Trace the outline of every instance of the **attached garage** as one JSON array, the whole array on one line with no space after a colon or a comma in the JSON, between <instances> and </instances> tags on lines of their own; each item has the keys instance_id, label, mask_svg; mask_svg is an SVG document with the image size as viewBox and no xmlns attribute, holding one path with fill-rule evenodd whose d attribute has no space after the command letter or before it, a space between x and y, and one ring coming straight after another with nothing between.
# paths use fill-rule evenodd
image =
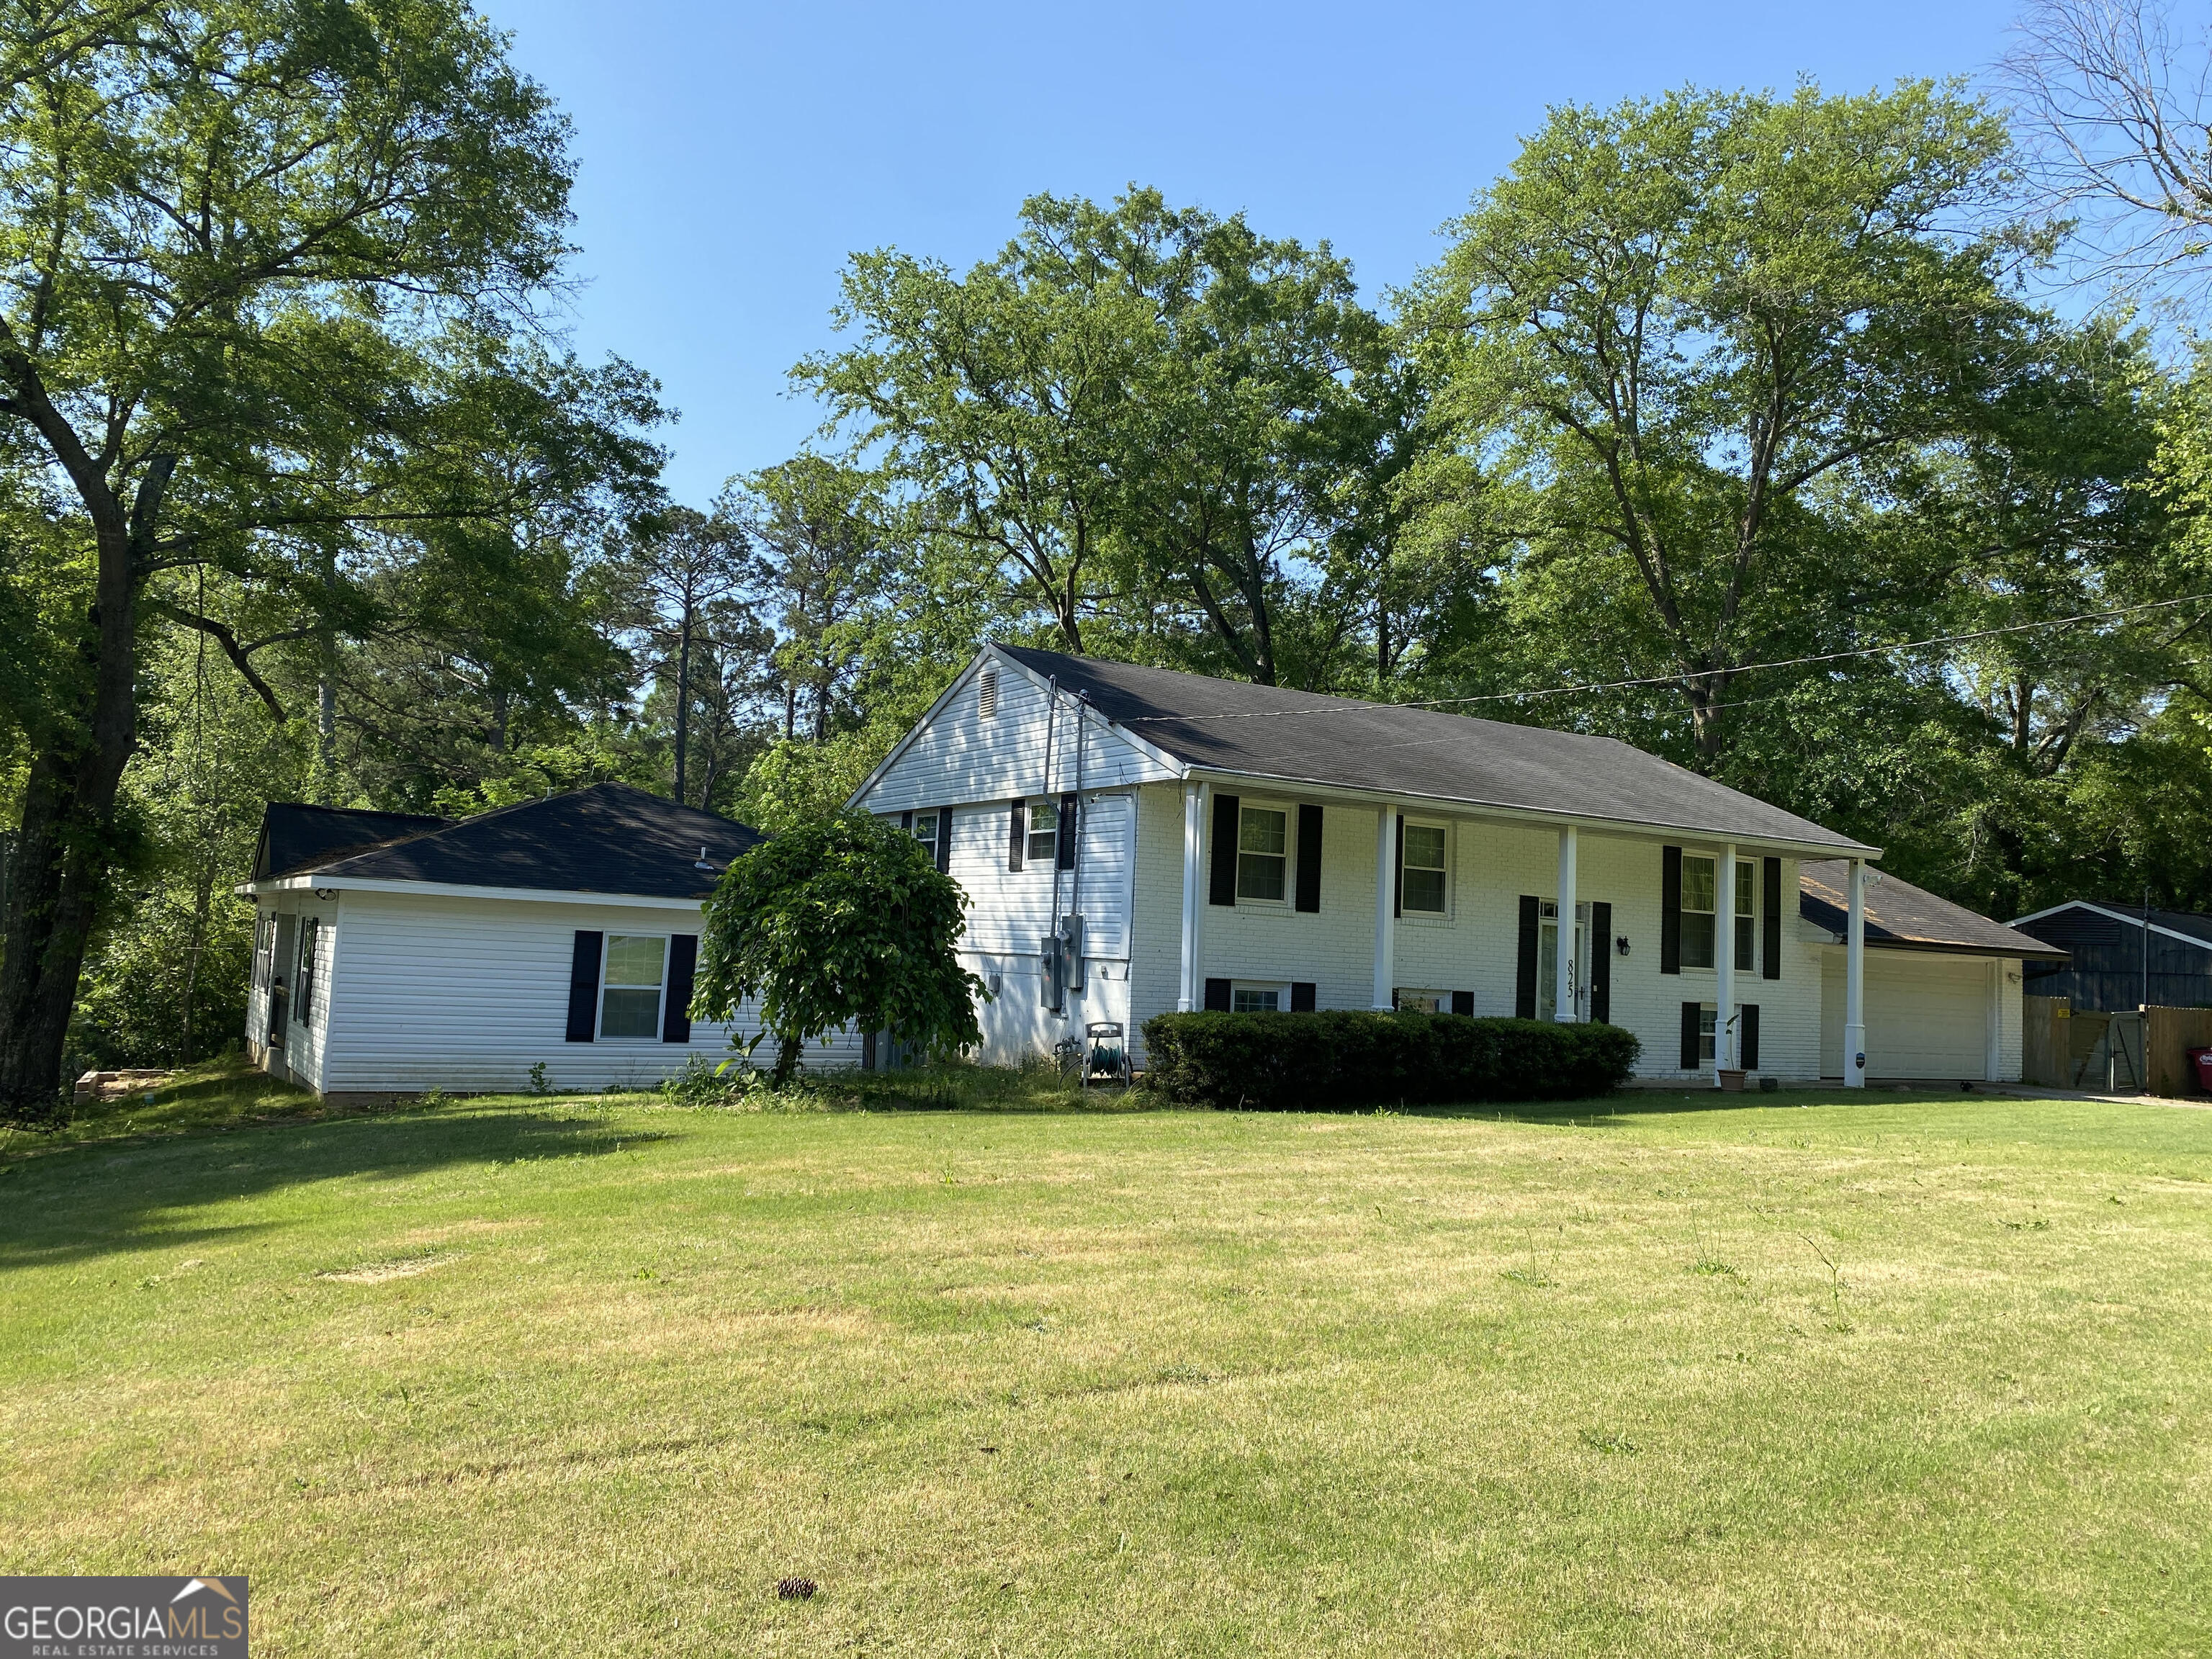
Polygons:
<instances>
[{"instance_id":1,"label":"attached garage","mask_svg":"<svg viewBox=\"0 0 2212 1659\"><path fill-rule=\"evenodd\" d=\"M2021 968L2019 961L1875 950L1869 939L1864 987L1869 1079L2017 1081L2021 1072ZM1843 1051L1845 999L1845 965L1840 948L1823 951L1822 1043L1824 1070L1836 1075Z\"/></svg>"},{"instance_id":2,"label":"attached garage","mask_svg":"<svg viewBox=\"0 0 2212 1659\"><path fill-rule=\"evenodd\" d=\"M2022 1074L2024 963L2064 957L2042 942L1886 874L1869 885L1865 896L1864 1023L1867 1080L2019 1082ZM1799 916L1808 940L1822 945L1822 1073L1829 1078L1843 1076L1846 995L1847 863L1834 860L1801 866Z\"/></svg>"}]
</instances>

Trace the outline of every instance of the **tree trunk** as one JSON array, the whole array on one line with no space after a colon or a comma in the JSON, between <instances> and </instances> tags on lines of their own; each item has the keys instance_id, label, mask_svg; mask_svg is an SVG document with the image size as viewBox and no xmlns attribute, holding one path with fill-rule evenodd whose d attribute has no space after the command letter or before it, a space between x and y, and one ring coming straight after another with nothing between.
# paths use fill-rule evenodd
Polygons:
<instances>
[{"instance_id":1,"label":"tree trunk","mask_svg":"<svg viewBox=\"0 0 2212 1659\"><path fill-rule=\"evenodd\" d=\"M318 804L326 806L336 805L335 773L336 769L335 680L337 664L337 642L334 630L326 624L319 640L319 676L317 688L317 752L314 794ZM335 560L325 556L321 577L326 597L336 588Z\"/></svg>"},{"instance_id":2,"label":"tree trunk","mask_svg":"<svg viewBox=\"0 0 2212 1659\"><path fill-rule=\"evenodd\" d=\"M793 1079L799 1063L803 1045L799 1039L792 1037L780 1038L776 1061L771 1075L772 1085L780 1089L787 1086Z\"/></svg>"},{"instance_id":3,"label":"tree trunk","mask_svg":"<svg viewBox=\"0 0 2212 1659\"><path fill-rule=\"evenodd\" d=\"M315 796L319 805L335 805L335 685L327 676L318 680L317 753Z\"/></svg>"},{"instance_id":4,"label":"tree trunk","mask_svg":"<svg viewBox=\"0 0 2212 1659\"><path fill-rule=\"evenodd\" d=\"M686 804L686 766L689 725L689 667L694 613L687 603L681 618L676 684L676 707L674 720L675 761L674 765L674 799L678 805Z\"/></svg>"},{"instance_id":5,"label":"tree trunk","mask_svg":"<svg viewBox=\"0 0 2212 1659\"><path fill-rule=\"evenodd\" d=\"M135 741L136 574L130 530L118 514L96 530L100 570L88 646L96 665L89 708L61 725L38 747L26 783L15 876L0 930L0 1115L30 1121L52 1121L64 1114L62 1063L79 975L106 885L118 788Z\"/></svg>"}]
</instances>

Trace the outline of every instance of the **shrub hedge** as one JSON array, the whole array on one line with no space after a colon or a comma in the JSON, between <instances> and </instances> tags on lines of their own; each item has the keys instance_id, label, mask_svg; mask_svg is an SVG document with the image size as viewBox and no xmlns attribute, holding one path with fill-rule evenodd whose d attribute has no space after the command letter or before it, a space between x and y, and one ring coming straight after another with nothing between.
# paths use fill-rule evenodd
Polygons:
<instances>
[{"instance_id":1,"label":"shrub hedge","mask_svg":"<svg viewBox=\"0 0 2212 1659\"><path fill-rule=\"evenodd\" d=\"M1627 1080L1641 1048L1636 1036L1615 1026L1407 1012L1333 1011L1295 1013L1170 1012L1146 1022L1150 1086L1174 1102L1230 1109L1289 1109L1385 1104L1583 1098L1607 1093Z\"/></svg>"}]
</instances>

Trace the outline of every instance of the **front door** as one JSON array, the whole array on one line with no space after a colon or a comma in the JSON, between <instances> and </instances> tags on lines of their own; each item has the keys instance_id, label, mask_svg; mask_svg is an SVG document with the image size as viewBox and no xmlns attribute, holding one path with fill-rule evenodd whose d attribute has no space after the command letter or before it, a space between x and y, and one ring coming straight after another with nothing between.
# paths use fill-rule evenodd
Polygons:
<instances>
[{"instance_id":1,"label":"front door","mask_svg":"<svg viewBox=\"0 0 2212 1659\"><path fill-rule=\"evenodd\" d=\"M1541 903L1537 983L1537 1018L1549 1022L1557 1017L1556 988L1559 931L1557 902L1547 900ZM1569 1018L1578 1023L1589 1018L1589 904L1577 902L1569 965L1569 981L1572 1000Z\"/></svg>"}]
</instances>

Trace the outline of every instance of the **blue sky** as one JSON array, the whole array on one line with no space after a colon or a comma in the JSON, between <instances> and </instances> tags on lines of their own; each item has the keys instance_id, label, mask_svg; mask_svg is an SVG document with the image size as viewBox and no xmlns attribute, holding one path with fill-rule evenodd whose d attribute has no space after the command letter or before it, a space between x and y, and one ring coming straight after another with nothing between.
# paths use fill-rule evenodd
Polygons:
<instances>
[{"instance_id":1,"label":"blue sky","mask_svg":"<svg viewBox=\"0 0 2212 1659\"><path fill-rule=\"evenodd\" d=\"M572 317L576 345L590 357L617 352L657 375L678 410L668 482L678 498L703 506L727 475L781 460L806 440L819 415L787 392L787 370L828 342L838 271L848 252L888 244L964 267L1006 240L1020 200L1038 191L1109 197L1133 179L1221 213L1243 209L1267 234L1332 241L1375 298L1437 255L1437 228L1505 164L1550 103L1613 101L1681 85L1785 88L1808 75L1832 90L1863 90L1908 76L1981 76L2005 48L2015 0L1864 0L1856 4L1599 0L1583 5L1230 3L1120 6L704 3L702 0L492 0L519 64L548 87L575 122L580 293Z\"/></svg>"}]
</instances>

